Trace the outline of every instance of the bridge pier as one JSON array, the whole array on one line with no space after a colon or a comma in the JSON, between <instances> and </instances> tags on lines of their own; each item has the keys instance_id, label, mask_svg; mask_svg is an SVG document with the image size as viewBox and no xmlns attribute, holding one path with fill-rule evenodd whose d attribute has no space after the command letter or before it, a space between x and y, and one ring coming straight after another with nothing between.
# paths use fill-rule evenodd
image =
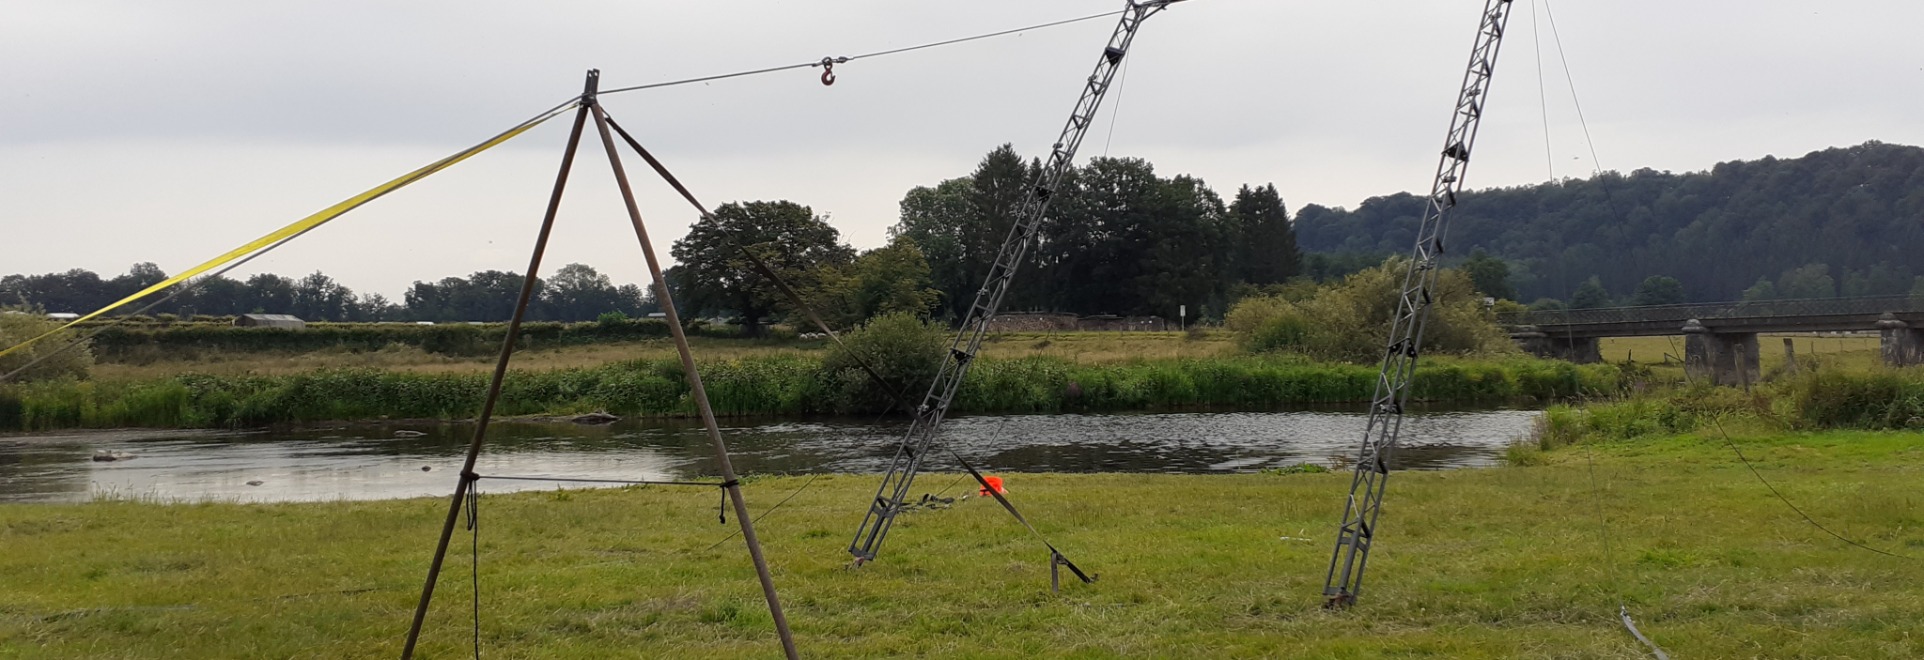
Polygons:
<instances>
[{"instance_id":1,"label":"bridge pier","mask_svg":"<svg viewBox=\"0 0 1924 660\"><path fill-rule=\"evenodd\" d=\"M1598 363L1602 361L1598 337L1551 336L1532 326L1525 326L1512 333L1512 337L1527 351L1538 357L1549 359L1558 359L1580 364Z\"/></svg>"},{"instance_id":2,"label":"bridge pier","mask_svg":"<svg viewBox=\"0 0 1924 660\"><path fill-rule=\"evenodd\" d=\"M1882 356L1886 365L1900 367L1924 364L1924 329L1914 328L1912 324L1895 318L1895 314L1885 313L1875 325L1880 333L1880 344Z\"/></svg>"},{"instance_id":3,"label":"bridge pier","mask_svg":"<svg viewBox=\"0 0 1924 660\"><path fill-rule=\"evenodd\" d=\"M1685 372L1692 379L1707 379L1720 386L1747 386L1758 381L1760 376L1758 340L1755 332L1713 332L1696 319L1689 319L1682 328L1685 338Z\"/></svg>"}]
</instances>

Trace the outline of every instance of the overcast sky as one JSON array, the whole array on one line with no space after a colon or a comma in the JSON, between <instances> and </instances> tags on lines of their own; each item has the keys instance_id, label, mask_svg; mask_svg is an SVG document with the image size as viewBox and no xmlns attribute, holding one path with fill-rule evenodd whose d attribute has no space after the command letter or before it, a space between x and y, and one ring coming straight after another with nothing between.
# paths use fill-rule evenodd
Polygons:
<instances>
[{"instance_id":1,"label":"overcast sky","mask_svg":"<svg viewBox=\"0 0 1924 660\"><path fill-rule=\"evenodd\" d=\"M141 260L175 273L307 214L488 137L577 93L584 70L599 67L609 88L855 54L1120 9L1123 0L769 0L516 2L11 0L0 26L0 274L89 268L110 276ZM1080 154L1145 157L1165 175L1196 174L1228 198L1240 184L1275 183L1292 211L1306 203L1351 206L1370 196L1428 187L1483 0L1387 0L1337 3L1270 0L1188 0L1144 24L1125 73ZM1110 18L838 66L839 83L824 88L809 69L606 97L603 104L708 202L786 199L813 206L859 248L880 245L907 189L966 174L985 152L1004 141L1035 157L1055 138L1114 23ZM1617 0L1550 3L1604 169L1698 171L1725 160L1784 157L1866 141L1924 144L1924 50L1916 45L1924 4L1911 0L1853 2ZM356 290L398 298L409 282L488 269L523 270L568 127L564 116L485 154L354 212L235 273L324 271ZM1528 184L1593 171L1540 1L1518 0L1468 184L1474 188ZM547 264L589 263L621 282L640 282L645 272L598 146L581 157ZM664 252L694 217L668 190L632 167L657 246ZM1532 10L1545 31L1543 85L1538 83ZM1549 156L1538 92L1548 97Z\"/></svg>"}]
</instances>

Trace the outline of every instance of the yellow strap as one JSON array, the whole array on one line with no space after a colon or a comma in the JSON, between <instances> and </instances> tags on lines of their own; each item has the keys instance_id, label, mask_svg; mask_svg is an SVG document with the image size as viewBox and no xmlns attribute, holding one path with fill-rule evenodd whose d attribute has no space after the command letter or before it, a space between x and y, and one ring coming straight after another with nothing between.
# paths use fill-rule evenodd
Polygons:
<instances>
[{"instance_id":1,"label":"yellow strap","mask_svg":"<svg viewBox=\"0 0 1924 660\"><path fill-rule=\"evenodd\" d=\"M440 171L508 140L540 124L558 113L550 112L544 116L530 121L501 134L490 140L416 170L308 216L199 265L46 333L0 351L0 358L115 309L223 265L280 241L317 227L365 203Z\"/></svg>"}]
</instances>

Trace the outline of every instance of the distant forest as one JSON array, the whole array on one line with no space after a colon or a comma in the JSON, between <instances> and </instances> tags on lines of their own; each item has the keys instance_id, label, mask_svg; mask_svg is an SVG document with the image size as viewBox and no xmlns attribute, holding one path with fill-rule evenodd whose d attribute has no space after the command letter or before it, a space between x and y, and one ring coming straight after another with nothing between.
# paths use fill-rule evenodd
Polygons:
<instances>
[{"instance_id":1,"label":"distant forest","mask_svg":"<svg viewBox=\"0 0 1924 660\"><path fill-rule=\"evenodd\" d=\"M524 279L513 272L481 271L466 277L448 277L432 282L415 281L398 304L377 293L360 295L319 271L297 279L262 272L242 280L222 277L199 278L191 289L175 287L116 310L115 314L130 313L171 294L178 294L148 311L148 315L227 316L249 313L291 314L306 320L350 322L397 321L500 321L509 319ZM106 278L84 269L38 275L8 275L0 278L0 306L30 305L48 312L89 313L169 278L153 263L140 263L118 277ZM538 279L530 314L531 320L560 321L590 321L609 311L637 317L656 310L653 297L634 284L615 286L608 277L583 264L568 264L549 277Z\"/></svg>"},{"instance_id":2,"label":"distant forest","mask_svg":"<svg viewBox=\"0 0 1924 660\"><path fill-rule=\"evenodd\" d=\"M1722 163L1707 172L1679 174L1649 170L1462 194L1448 234L1449 265L1464 269L1482 294L1524 302L1577 307L1745 299L1924 294L1924 148L1872 143L1785 159ZM1174 317L1185 306L1191 319L1215 319L1245 294L1344 277L1410 251L1424 199L1407 193L1371 198L1354 210L1307 205L1292 219L1274 185L1241 185L1227 201L1203 181L1186 175L1163 176L1141 158L1096 158L1066 176L1003 309ZM888 245L858 252L812 208L786 200L725 203L671 247L679 265L666 273L686 316L736 318L753 332L767 323L799 320L787 300L739 252L751 249L778 271L833 325L848 327L889 311L952 319L967 313L1041 166L1004 146L989 151L970 173L906 191ZM243 280L213 278L155 309L153 313L223 315L251 312L289 313L314 321L506 321L523 278L513 272L487 271L413 284L400 301L355 293L319 272L297 279L262 273ZM28 304L52 312L89 312L167 277L154 264L137 264L126 274L106 279L86 270L0 277L0 306ZM607 313L637 316L657 310L651 293L634 284L617 285L587 265L570 264L538 281L533 320L588 321Z\"/></svg>"},{"instance_id":3,"label":"distant forest","mask_svg":"<svg viewBox=\"0 0 1924 660\"><path fill-rule=\"evenodd\" d=\"M1675 278L1688 301L1906 294L1917 288L1924 273L1924 148L1871 142L1858 146L1817 151L1800 158L1726 162L1706 172L1679 174L1640 169L1625 176L1613 171L1594 178L1464 193L1453 213L1446 248L1460 258L1479 250L1508 264L1508 283L1523 303L1543 298L1569 300L1594 277L1614 303L1630 304L1640 286L1653 277ZM1363 262L1410 251L1425 199L1401 193L1367 200L1354 210L1308 205L1297 211L1294 228L1304 252L1344 255Z\"/></svg>"}]
</instances>

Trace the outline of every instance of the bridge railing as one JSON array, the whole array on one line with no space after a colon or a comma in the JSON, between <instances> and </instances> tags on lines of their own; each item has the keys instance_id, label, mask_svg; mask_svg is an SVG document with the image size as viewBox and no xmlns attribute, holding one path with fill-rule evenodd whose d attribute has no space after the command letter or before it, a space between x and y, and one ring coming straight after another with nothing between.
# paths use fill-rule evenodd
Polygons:
<instances>
[{"instance_id":1,"label":"bridge railing","mask_svg":"<svg viewBox=\"0 0 1924 660\"><path fill-rule=\"evenodd\" d=\"M1848 298L1773 300L1565 310L1539 310L1498 314L1499 322L1509 325L1559 326L1634 323L1674 322L1680 325L1691 319L1771 318L1807 316L1877 315L1884 313L1924 313L1924 297L1902 296L1876 296Z\"/></svg>"}]
</instances>

